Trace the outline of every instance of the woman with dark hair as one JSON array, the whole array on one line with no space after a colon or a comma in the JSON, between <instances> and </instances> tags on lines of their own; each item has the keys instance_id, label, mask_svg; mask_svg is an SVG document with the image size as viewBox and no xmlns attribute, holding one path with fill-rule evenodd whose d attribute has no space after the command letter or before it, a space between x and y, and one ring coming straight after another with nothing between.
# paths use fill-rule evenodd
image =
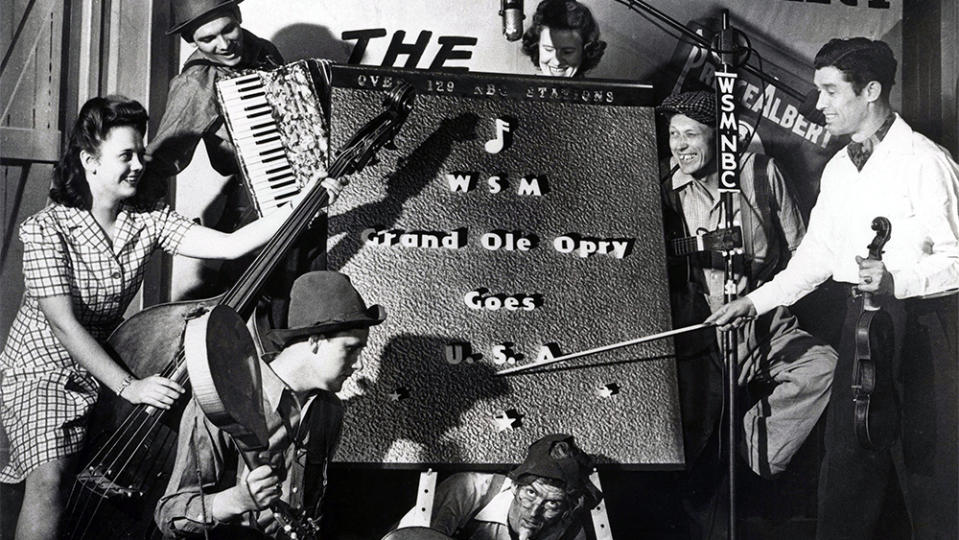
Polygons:
<instances>
[{"instance_id":1,"label":"woman with dark hair","mask_svg":"<svg viewBox=\"0 0 959 540\"><path fill-rule=\"evenodd\" d=\"M532 24L523 35L522 50L543 75L557 77L582 77L585 73L598 65L605 51L606 43L600 39L599 27L588 8L575 0L543 0L538 5L532 20Z\"/></svg>"},{"instance_id":2,"label":"woman with dark hair","mask_svg":"<svg viewBox=\"0 0 959 540\"><path fill-rule=\"evenodd\" d=\"M282 210L229 235L194 224L151 197L139 184L143 171L143 140L148 116L141 103L119 96L92 98L82 107L61 160L54 171L51 204L23 222L18 233L24 247L25 294L0 358L0 420L9 439L10 459L0 472L0 481L7 483L25 482L24 499L17 526L17 538L55 538L62 507L61 480L84 441L87 417L102 384L127 401L167 409L185 391L181 386L162 376L135 379L100 346L117 325L142 282L144 266L156 248L190 257L219 259L236 258L264 244L290 213Z\"/></svg>"}]
</instances>

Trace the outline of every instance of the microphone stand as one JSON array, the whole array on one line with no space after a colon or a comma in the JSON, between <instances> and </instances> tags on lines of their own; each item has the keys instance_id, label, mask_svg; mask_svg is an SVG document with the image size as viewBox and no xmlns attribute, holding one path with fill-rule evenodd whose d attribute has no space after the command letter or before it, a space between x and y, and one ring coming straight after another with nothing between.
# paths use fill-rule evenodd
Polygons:
<instances>
[{"instance_id":1,"label":"microphone stand","mask_svg":"<svg viewBox=\"0 0 959 540\"><path fill-rule=\"evenodd\" d=\"M802 103L807 97L779 80L747 64L749 53L748 39L730 26L728 9L722 11L721 30L711 42L642 0L614 0L635 12L649 15L670 27L701 47L718 54L715 59L718 66L714 79L716 87L718 108L716 121L717 163L720 169L719 189L724 216L724 228L731 232L735 226L733 222L734 204L740 193L738 127L736 116L736 100L733 91L738 76L735 71L740 68ZM737 334L735 330L722 332L721 349L725 368L724 379L726 394L726 428L728 489L728 539L733 540L737 537L736 471L737 411L736 405L738 372ZM723 240L724 272L724 302L728 304L737 298L737 280L734 266L735 244L731 234L727 233ZM737 36L745 40L745 54L738 54Z\"/></svg>"},{"instance_id":2,"label":"microphone stand","mask_svg":"<svg viewBox=\"0 0 959 540\"><path fill-rule=\"evenodd\" d=\"M737 55L736 34L730 25L728 10L723 10L722 15L722 28L711 48L717 53L720 67L715 74L717 100L716 137L716 157L719 170L719 188L724 217L724 226L727 231L732 231L734 227L734 203L741 194L739 172L739 139L734 90L738 74L734 71L748 59L748 50L746 55ZM728 539L733 540L737 537L736 509L736 443L738 432L738 415L736 403L739 360L737 352L737 330L722 331L721 348L725 366L727 447L728 503ZM728 304L737 298L738 281L734 266L735 250L732 245L731 236L728 232L724 240L724 302Z\"/></svg>"},{"instance_id":3,"label":"microphone stand","mask_svg":"<svg viewBox=\"0 0 959 540\"><path fill-rule=\"evenodd\" d=\"M682 34L691 41L708 50L713 48L713 44L701 35L683 25L671 17L645 2L641 0L613 0L618 3L637 13L649 15ZM807 96L776 78L744 62L738 68L758 78L767 84L771 84L784 93L802 103ZM728 10L723 10L723 16L728 22Z\"/></svg>"}]
</instances>

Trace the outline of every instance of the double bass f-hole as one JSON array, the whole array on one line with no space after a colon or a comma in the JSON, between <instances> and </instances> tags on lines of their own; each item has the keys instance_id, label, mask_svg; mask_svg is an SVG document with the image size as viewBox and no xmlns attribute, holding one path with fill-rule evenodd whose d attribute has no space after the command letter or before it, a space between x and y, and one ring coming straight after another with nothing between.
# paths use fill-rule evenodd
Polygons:
<instances>
[{"instance_id":1,"label":"double bass f-hole","mask_svg":"<svg viewBox=\"0 0 959 540\"><path fill-rule=\"evenodd\" d=\"M889 446L896 438L899 420L898 406L892 379L892 360L894 352L894 327L890 314L879 306L871 293L864 293L862 306L855 330L855 350L851 384L854 412L853 416L854 428L858 442L864 449L877 450ZM886 217L876 217L871 224L876 235L868 247L868 259L881 261L883 249L891 235L891 224Z\"/></svg>"}]
</instances>

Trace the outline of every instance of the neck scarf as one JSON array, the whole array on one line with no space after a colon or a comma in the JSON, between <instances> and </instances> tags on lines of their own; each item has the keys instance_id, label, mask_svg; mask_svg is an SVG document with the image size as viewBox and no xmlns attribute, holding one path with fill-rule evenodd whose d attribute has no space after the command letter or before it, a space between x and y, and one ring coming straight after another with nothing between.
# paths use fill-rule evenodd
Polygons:
<instances>
[{"instance_id":1,"label":"neck scarf","mask_svg":"<svg viewBox=\"0 0 959 540\"><path fill-rule=\"evenodd\" d=\"M876 132L861 142L851 142L847 147L847 152L853 164L860 172L871 155L875 147L887 134L895 119L895 114L891 112Z\"/></svg>"}]
</instances>

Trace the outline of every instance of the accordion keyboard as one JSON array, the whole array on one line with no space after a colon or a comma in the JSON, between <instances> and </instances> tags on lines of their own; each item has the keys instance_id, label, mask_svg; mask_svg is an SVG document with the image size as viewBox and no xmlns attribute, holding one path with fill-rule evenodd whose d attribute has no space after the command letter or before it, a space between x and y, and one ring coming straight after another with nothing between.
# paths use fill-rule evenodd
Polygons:
<instances>
[{"instance_id":1,"label":"accordion keyboard","mask_svg":"<svg viewBox=\"0 0 959 540\"><path fill-rule=\"evenodd\" d=\"M326 172L328 136L328 116L323 111L322 96L316 91L314 77L306 60L278 68L275 72L249 72L234 78L217 81L218 98L246 185L259 215L267 215L296 195L308 180ZM322 69L315 70L322 74L325 64L312 61ZM321 83L325 88L325 78L320 76Z\"/></svg>"}]
</instances>

